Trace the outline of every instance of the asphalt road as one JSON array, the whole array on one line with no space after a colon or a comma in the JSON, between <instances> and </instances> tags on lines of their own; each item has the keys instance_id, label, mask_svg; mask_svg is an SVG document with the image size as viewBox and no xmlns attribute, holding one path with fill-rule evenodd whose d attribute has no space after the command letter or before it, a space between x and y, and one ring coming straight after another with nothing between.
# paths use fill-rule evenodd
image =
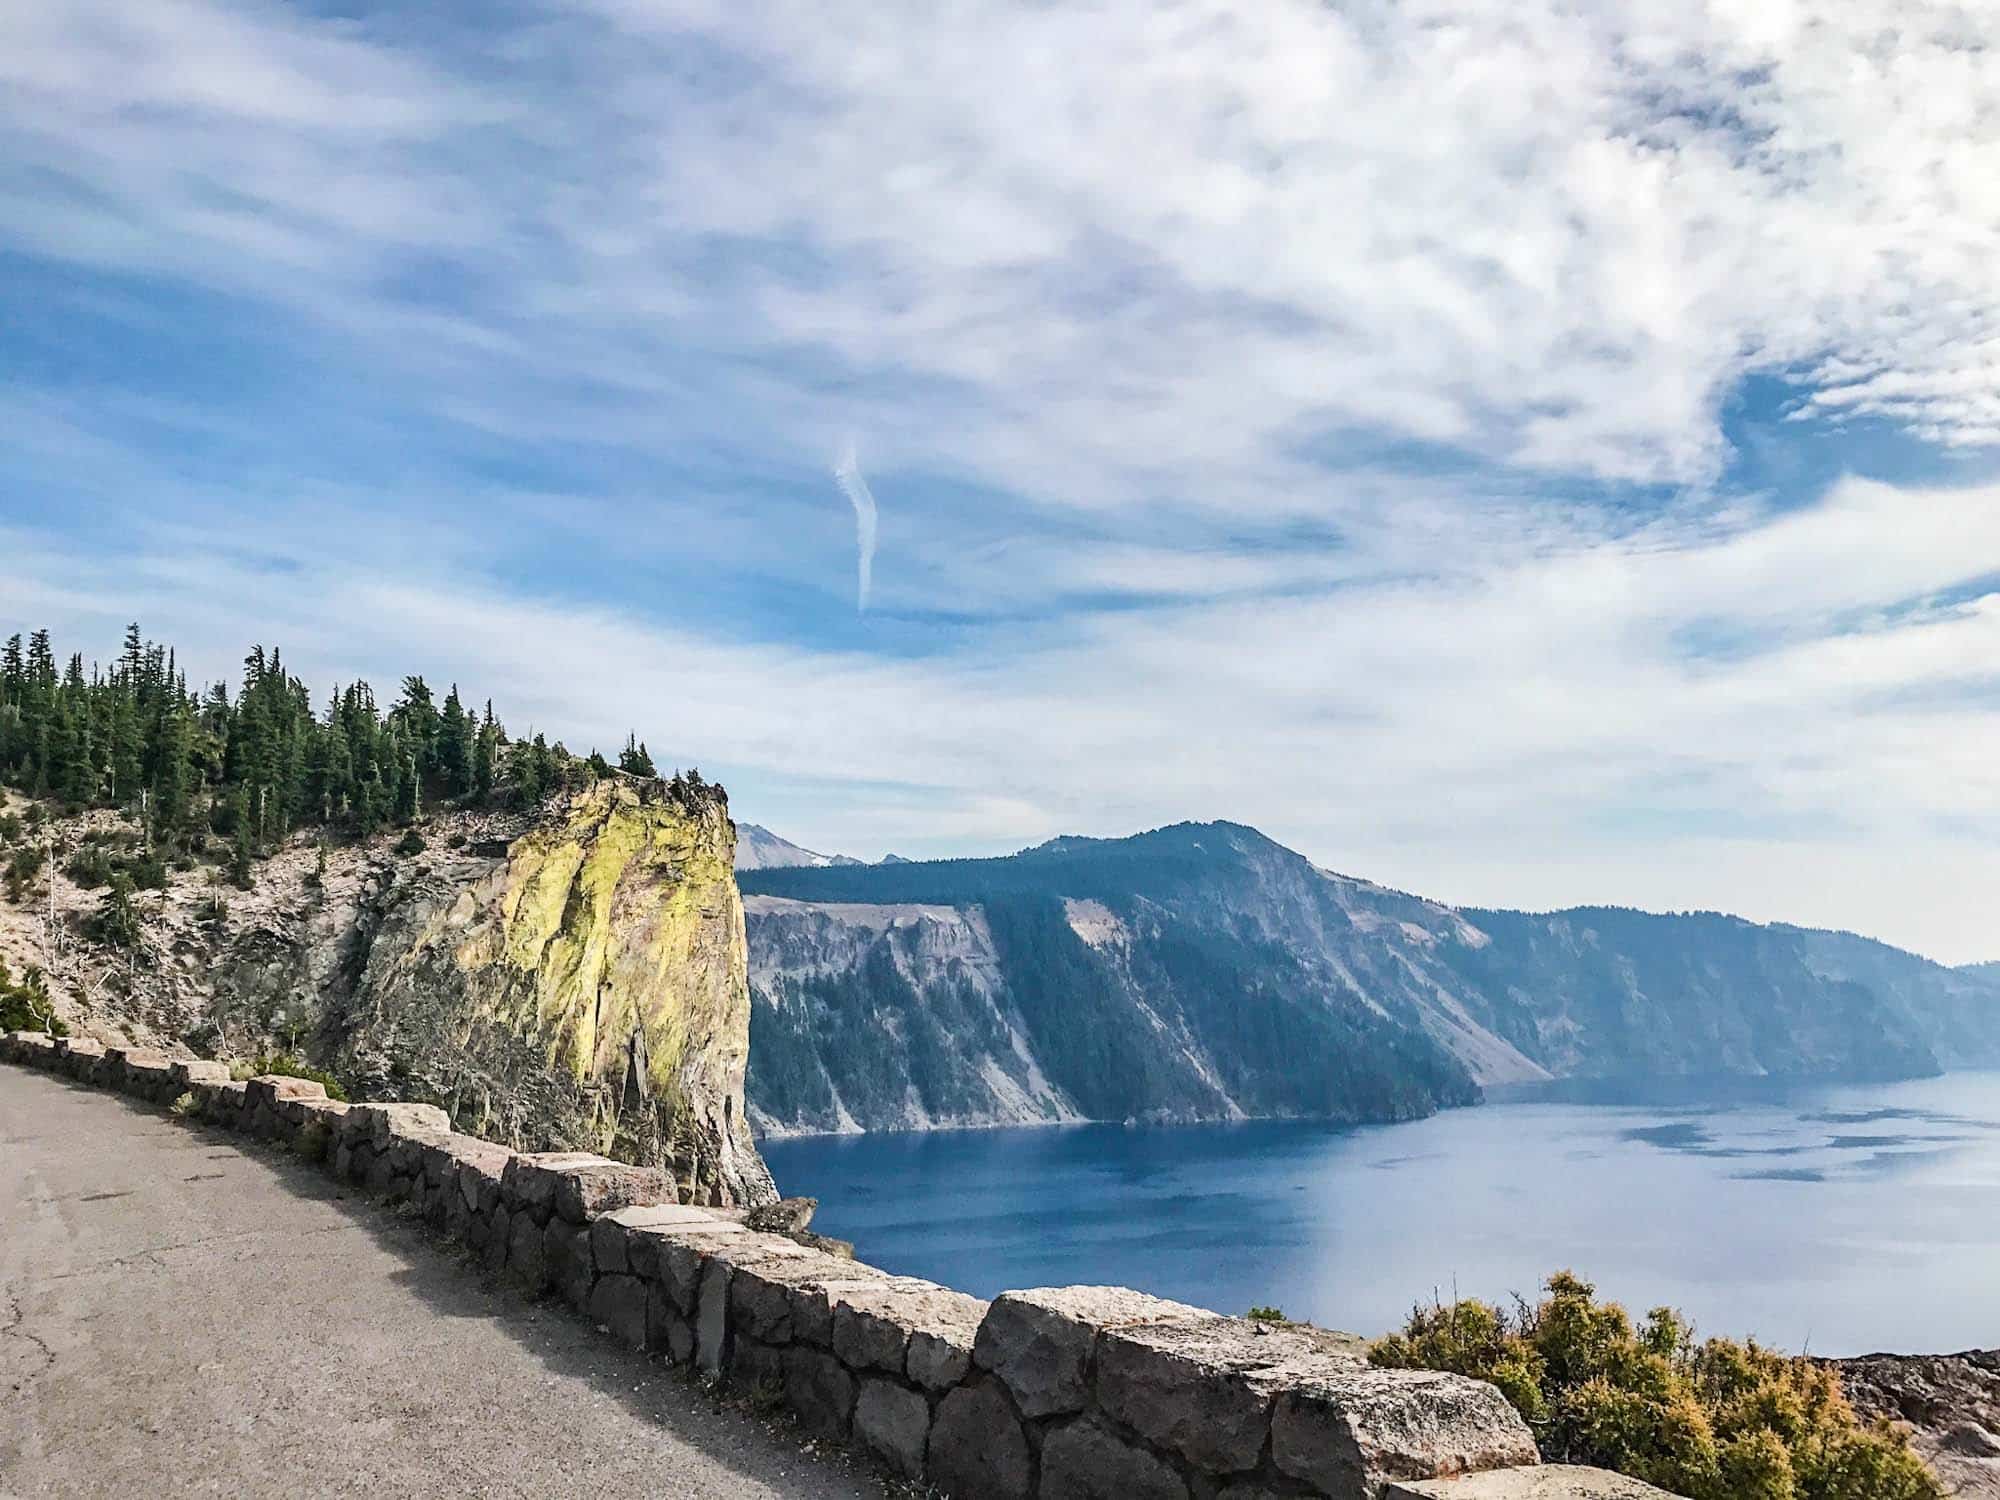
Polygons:
<instances>
[{"instance_id":1,"label":"asphalt road","mask_svg":"<svg viewBox=\"0 0 2000 1500\"><path fill-rule=\"evenodd\" d=\"M11 1066L0 1066L0 1497L191 1495L878 1497L881 1481L842 1455L814 1456L799 1439L716 1402L673 1370L618 1348L559 1305L528 1306L484 1282L416 1225L339 1190L316 1170L125 1099Z\"/></svg>"}]
</instances>

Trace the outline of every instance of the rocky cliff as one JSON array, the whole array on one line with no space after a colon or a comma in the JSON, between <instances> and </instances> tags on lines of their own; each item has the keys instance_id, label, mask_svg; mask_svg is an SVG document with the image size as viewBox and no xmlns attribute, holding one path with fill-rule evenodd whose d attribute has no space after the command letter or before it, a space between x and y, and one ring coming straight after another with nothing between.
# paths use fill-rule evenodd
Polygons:
<instances>
[{"instance_id":1,"label":"rocky cliff","mask_svg":"<svg viewBox=\"0 0 2000 1500\"><path fill-rule=\"evenodd\" d=\"M1708 1076L1905 1077L2000 1061L2000 977L1940 966L1869 940L1704 914L1661 916L1603 907L1550 914L1460 910L1321 869L1247 827L1185 824L1124 840L1061 839L1005 859L744 872L753 1002L750 1102L761 1128L780 1131L905 1128L1078 1119L1401 1118L1477 1098L1479 1087L1577 1077L1604 1079Z\"/></svg>"},{"instance_id":2,"label":"rocky cliff","mask_svg":"<svg viewBox=\"0 0 2000 1500\"><path fill-rule=\"evenodd\" d=\"M446 813L421 826L421 849L398 834L327 851L299 838L259 866L251 893L216 885L212 871L189 872L158 897L142 897L146 939L133 959L92 950L75 922L54 967L78 1019L93 1030L177 1035L210 1054L239 1057L290 1050L332 1071L360 1096L430 1099L446 1107L457 1127L527 1148L585 1148L670 1168L690 1201L729 1205L775 1197L748 1130L744 1097L749 1012L743 915L732 872L734 828L715 789L614 774L527 813Z\"/></svg>"},{"instance_id":3,"label":"rocky cliff","mask_svg":"<svg viewBox=\"0 0 2000 1500\"><path fill-rule=\"evenodd\" d=\"M1907 1355L1877 1354L1827 1362L1840 1374L1846 1394L1861 1414L1910 1425L1912 1447L1929 1463L1953 1500L2000 1500L2000 1350L1974 1350L1952 1355Z\"/></svg>"}]
</instances>

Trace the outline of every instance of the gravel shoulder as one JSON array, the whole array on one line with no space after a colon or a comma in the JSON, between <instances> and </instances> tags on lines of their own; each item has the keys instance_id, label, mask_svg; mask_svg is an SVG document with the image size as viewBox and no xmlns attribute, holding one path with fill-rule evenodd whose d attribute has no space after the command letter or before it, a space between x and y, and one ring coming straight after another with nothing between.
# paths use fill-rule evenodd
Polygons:
<instances>
[{"instance_id":1,"label":"gravel shoulder","mask_svg":"<svg viewBox=\"0 0 2000 1500\"><path fill-rule=\"evenodd\" d=\"M617 1347L559 1305L528 1306L485 1282L413 1223L339 1190L309 1169L134 1103L37 1073L0 1068L0 1497L240 1494L761 1497L878 1497L882 1481L843 1454L824 1454L692 1385L680 1373Z\"/></svg>"}]
</instances>

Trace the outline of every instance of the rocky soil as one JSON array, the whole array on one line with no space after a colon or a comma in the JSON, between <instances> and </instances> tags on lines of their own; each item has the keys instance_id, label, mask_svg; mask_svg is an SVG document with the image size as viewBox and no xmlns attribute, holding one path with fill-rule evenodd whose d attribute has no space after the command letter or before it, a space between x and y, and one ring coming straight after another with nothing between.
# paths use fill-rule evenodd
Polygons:
<instances>
[{"instance_id":1,"label":"rocky soil","mask_svg":"<svg viewBox=\"0 0 2000 1500\"><path fill-rule=\"evenodd\" d=\"M1859 1412L1910 1424L1913 1447L1931 1464L1951 1495L1971 1500L2000 1500L2000 1350L1974 1350L1952 1355L1874 1355L1834 1361L1850 1399Z\"/></svg>"}]
</instances>

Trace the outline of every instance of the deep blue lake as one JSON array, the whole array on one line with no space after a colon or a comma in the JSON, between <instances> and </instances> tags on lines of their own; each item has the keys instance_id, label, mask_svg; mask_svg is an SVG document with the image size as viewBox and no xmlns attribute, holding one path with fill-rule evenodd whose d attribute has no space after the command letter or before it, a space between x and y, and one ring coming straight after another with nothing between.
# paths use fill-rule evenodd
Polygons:
<instances>
[{"instance_id":1,"label":"deep blue lake","mask_svg":"<svg viewBox=\"0 0 2000 1500\"><path fill-rule=\"evenodd\" d=\"M855 1241L861 1259L988 1296L1004 1289L1081 1282L1123 1284L1232 1314L1263 1303L1327 1326L1379 1334L1434 1290L1501 1300L1567 1265L1636 1311L1665 1302L1683 1308L1704 1332L1755 1336L1788 1350L1937 1352L2000 1345L2000 1073L1966 1073L1904 1084L1815 1086L1742 1097L1634 1106L1563 1102L1500 1102L1403 1125L1349 1128L1277 1123L1140 1129L1104 1126L773 1140L763 1148L782 1191L821 1198L815 1229Z\"/></svg>"}]
</instances>

